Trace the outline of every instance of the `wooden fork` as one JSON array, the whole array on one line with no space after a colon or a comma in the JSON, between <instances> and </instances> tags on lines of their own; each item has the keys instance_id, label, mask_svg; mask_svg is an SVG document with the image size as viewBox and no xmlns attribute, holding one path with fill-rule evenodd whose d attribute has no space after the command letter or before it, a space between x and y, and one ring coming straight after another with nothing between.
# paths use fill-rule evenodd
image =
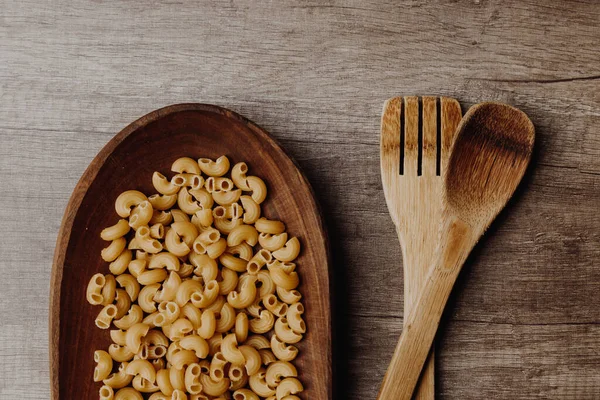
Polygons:
<instances>
[{"instance_id":1,"label":"wooden fork","mask_svg":"<svg viewBox=\"0 0 600 400\"><path fill-rule=\"evenodd\" d=\"M386 101L382 115L380 152L381 172L385 196L389 211L396 228L403 254L404 286L404 318L405 322L412 310L429 268L434 262L435 250L438 240L439 223L441 218L443 177L455 131L462 117L460 105L455 99L442 97L412 97L396 97ZM420 400L434 400L434 366L432 350L424 369L417 389L413 398Z\"/></svg>"}]
</instances>

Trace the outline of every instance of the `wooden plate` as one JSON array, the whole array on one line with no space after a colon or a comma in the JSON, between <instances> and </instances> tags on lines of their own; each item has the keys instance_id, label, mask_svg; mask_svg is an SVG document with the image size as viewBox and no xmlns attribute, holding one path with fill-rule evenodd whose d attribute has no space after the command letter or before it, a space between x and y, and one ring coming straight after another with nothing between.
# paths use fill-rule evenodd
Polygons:
<instances>
[{"instance_id":1,"label":"wooden plate","mask_svg":"<svg viewBox=\"0 0 600 400\"><path fill-rule=\"evenodd\" d=\"M95 327L94 320L101 307L89 305L86 300L86 286L91 276L96 272L108 273L108 266L100 257L100 251L106 244L99 237L100 231L119 220L113 206L116 198L123 190L136 189L148 194L155 192L150 181L153 171L170 172L171 163L180 156L215 158L225 153L232 162L247 161L251 173L263 178L267 182L269 194L262 213L269 218L283 220L291 234L300 238L304 249L297 261L306 312L307 334L298 346L300 350L296 365L305 388L304 399L331 399L331 323L329 289L329 263L328 244L321 216L310 186L305 177L277 143L261 128L236 113L216 106L200 104L179 104L157 110L132 123L113 138L92 161L75 188L64 215L54 256L50 301L50 366L52 399L96 399L100 385L93 382L93 352L97 349L106 349L110 343L109 332Z\"/></svg>"}]
</instances>

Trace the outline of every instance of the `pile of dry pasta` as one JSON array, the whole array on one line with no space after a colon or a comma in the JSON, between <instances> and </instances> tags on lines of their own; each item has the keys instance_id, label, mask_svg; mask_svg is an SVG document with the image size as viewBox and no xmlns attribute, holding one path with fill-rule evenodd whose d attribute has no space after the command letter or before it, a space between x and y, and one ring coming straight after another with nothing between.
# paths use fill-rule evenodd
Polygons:
<instances>
[{"instance_id":1,"label":"pile of dry pasta","mask_svg":"<svg viewBox=\"0 0 600 400\"><path fill-rule=\"evenodd\" d=\"M100 254L109 265L110 274L95 274L88 284L87 299L91 304L104 306L96 318L96 325L102 329L110 329L111 344L108 349L95 351L94 381L102 383L99 399L203 400L218 399L251 400L298 400L303 389L293 362L299 350L292 344L298 343L306 331L300 293L296 290L299 281L294 262L300 251L300 241L294 237L289 238L282 222L261 217L261 205L267 194L265 183L257 176L247 176L248 168L244 162L236 163L231 170L228 158L222 155L216 161L204 158L197 161L187 157L176 159L171 168L175 174L170 181L158 171L153 174L152 181L158 194L147 196L136 190L125 191L115 201L116 212L122 219L101 232L101 238L111 243Z\"/></svg>"}]
</instances>

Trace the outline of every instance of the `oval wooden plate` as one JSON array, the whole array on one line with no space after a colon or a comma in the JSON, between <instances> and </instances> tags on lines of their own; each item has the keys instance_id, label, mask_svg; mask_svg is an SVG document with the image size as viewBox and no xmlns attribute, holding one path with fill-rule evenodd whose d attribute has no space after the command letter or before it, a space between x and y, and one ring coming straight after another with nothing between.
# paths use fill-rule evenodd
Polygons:
<instances>
[{"instance_id":1,"label":"oval wooden plate","mask_svg":"<svg viewBox=\"0 0 600 400\"><path fill-rule=\"evenodd\" d=\"M68 204L58 237L53 266L50 303L50 366L52 399L96 399L100 385L93 382L93 352L97 349L106 349L111 342L108 331L98 329L93 322L101 307L88 304L86 300L86 286L91 276L96 272L108 273L108 266L100 257L100 251L107 244L99 238L100 231L119 220L113 206L116 198L123 190L136 189L148 194L154 193L150 178L155 170L171 175L170 166L175 159L182 156L215 158L225 153L232 162L247 161L251 174L264 178L270 191L263 207L263 216L284 221L289 233L300 238L304 249L297 261L308 332L299 345L300 352L297 363L300 378L305 386L304 399L331 399L331 325L329 287L329 263L328 244L321 216L309 183L294 163L264 130L236 113L216 106L200 104L179 104L157 110L132 123L118 134L101 150L80 179Z\"/></svg>"}]
</instances>

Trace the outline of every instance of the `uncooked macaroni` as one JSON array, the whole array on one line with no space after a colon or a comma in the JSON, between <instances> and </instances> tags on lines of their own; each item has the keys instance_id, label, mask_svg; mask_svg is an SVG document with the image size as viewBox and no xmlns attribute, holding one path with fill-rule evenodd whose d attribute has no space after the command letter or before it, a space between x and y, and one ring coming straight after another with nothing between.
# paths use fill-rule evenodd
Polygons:
<instances>
[{"instance_id":1,"label":"uncooked macaroni","mask_svg":"<svg viewBox=\"0 0 600 400\"><path fill-rule=\"evenodd\" d=\"M92 275L87 287L86 298L90 304L103 306L96 319L98 328L108 329L113 343L105 350L98 350L93 354L96 365L93 380L102 384L99 390L99 399L205 400L213 399L256 400L261 398L298 400L303 388L293 362L299 351L293 344L300 342L306 330L295 260L301 251L300 239L286 234L284 222L262 216L261 205L267 197L267 186L261 178L249 175L248 164L239 161L230 171L230 161L225 155L215 159L182 157L174 161L170 171L177 173L170 179L158 171L150 177L157 193L148 195L136 190L127 190L115 200L116 223L102 230L100 237L109 243L100 253L110 272Z\"/></svg>"}]
</instances>

